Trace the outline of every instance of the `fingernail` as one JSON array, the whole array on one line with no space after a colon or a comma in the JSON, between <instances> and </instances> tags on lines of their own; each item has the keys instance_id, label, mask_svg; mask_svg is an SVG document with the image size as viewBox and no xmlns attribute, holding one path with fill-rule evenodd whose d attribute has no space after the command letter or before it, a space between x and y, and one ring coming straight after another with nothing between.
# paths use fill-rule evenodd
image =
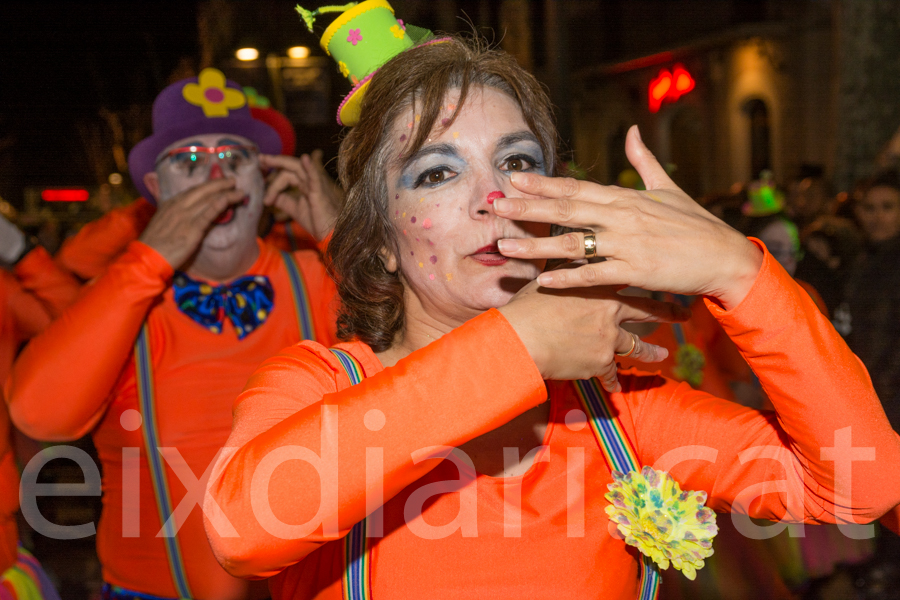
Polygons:
<instances>
[{"instance_id":1,"label":"fingernail","mask_svg":"<svg viewBox=\"0 0 900 600\"><path fill-rule=\"evenodd\" d=\"M635 125L635 127L636 135L639 141L643 144L643 142L640 131L639 126Z\"/></svg>"},{"instance_id":2,"label":"fingernail","mask_svg":"<svg viewBox=\"0 0 900 600\"><path fill-rule=\"evenodd\" d=\"M539 284L543 286L550 285L553 281L553 275L550 273L544 273L539 276L537 280Z\"/></svg>"},{"instance_id":3,"label":"fingernail","mask_svg":"<svg viewBox=\"0 0 900 600\"><path fill-rule=\"evenodd\" d=\"M501 252L516 252L519 248L519 244L516 240L508 239L504 239L497 242L498 248Z\"/></svg>"},{"instance_id":4,"label":"fingernail","mask_svg":"<svg viewBox=\"0 0 900 600\"><path fill-rule=\"evenodd\" d=\"M493 207L495 212L506 212L511 210L511 203L506 199L499 198L494 200Z\"/></svg>"},{"instance_id":5,"label":"fingernail","mask_svg":"<svg viewBox=\"0 0 900 600\"><path fill-rule=\"evenodd\" d=\"M510 181L513 183L520 182L520 183L524 181L523 177L524 175L520 172L516 171L512 171L511 173L510 171Z\"/></svg>"}]
</instances>

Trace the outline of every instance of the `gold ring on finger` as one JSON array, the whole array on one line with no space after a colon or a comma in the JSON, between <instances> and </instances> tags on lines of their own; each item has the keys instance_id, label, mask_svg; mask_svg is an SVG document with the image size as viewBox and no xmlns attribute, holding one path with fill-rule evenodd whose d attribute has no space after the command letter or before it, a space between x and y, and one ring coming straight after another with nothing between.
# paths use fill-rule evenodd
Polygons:
<instances>
[{"instance_id":1,"label":"gold ring on finger","mask_svg":"<svg viewBox=\"0 0 900 600\"><path fill-rule=\"evenodd\" d=\"M585 258L591 258L597 255L597 247L595 235L592 233L585 233L584 236L584 244Z\"/></svg>"},{"instance_id":2,"label":"gold ring on finger","mask_svg":"<svg viewBox=\"0 0 900 600\"><path fill-rule=\"evenodd\" d=\"M632 342L632 345L629 351L625 353L621 353L617 352L615 354L620 357L626 358L631 356L635 352L636 348L637 337L634 333L630 333L631 338Z\"/></svg>"}]
</instances>

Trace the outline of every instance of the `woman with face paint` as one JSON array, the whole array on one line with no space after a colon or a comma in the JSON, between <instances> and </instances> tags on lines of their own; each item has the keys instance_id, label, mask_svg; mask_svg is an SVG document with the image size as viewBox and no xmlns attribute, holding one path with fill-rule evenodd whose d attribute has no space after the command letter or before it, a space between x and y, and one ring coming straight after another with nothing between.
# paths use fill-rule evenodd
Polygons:
<instances>
[{"instance_id":1,"label":"woman with face paint","mask_svg":"<svg viewBox=\"0 0 900 600\"><path fill-rule=\"evenodd\" d=\"M332 349L306 341L264 362L236 402L234 431L214 470L208 492L239 533L228 538L207 527L213 549L226 569L242 577L269 577L273 598L612 598L654 597L658 569L673 565L689 576L702 566L715 530L712 510L794 522L873 521L900 502L900 446L859 363L809 299L763 248L710 215L675 186L632 128L626 152L649 189L641 192L558 178L557 139L548 99L537 81L504 53L451 37L397 54L369 79L358 122L341 143L339 171L347 199L328 250L340 297L339 334L345 341ZM682 320L686 315L673 306L617 294L626 285L701 296L752 365L775 405L776 413L754 411L651 374L616 370L616 354L658 360L664 351L642 342L620 328L625 321ZM854 452L847 446L873 448L877 460L860 460L842 471L842 460ZM571 259L570 267L546 271L546 259ZM352 25L348 40L365 40L370 30ZM555 224L577 230L553 238Z\"/></svg>"}]
</instances>

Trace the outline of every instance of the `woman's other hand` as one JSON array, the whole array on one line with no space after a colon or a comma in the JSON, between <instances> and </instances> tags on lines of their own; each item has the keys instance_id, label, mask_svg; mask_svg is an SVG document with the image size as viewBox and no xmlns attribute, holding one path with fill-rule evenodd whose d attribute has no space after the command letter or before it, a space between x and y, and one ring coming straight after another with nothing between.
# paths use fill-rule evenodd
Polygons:
<instances>
[{"instance_id":1,"label":"woman's other hand","mask_svg":"<svg viewBox=\"0 0 900 600\"><path fill-rule=\"evenodd\" d=\"M322 241L332 230L343 201L343 191L329 176L322 163L322 151L316 150L310 155L305 154L299 157L268 155L260 155L260 166L265 169L272 169L263 201L265 206L272 206L286 213L318 241Z\"/></svg>"},{"instance_id":2,"label":"woman's other hand","mask_svg":"<svg viewBox=\"0 0 900 600\"><path fill-rule=\"evenodd\" d=\"M620 389L617 377L616 353L649 363L661 361L668 356L668 351L664 348L647 343L621 327L622 322L663 322L686 321L690 316L690 311L676 304L657 301L650 298L620 295L617 288L605 286L576 289L548 289L533 281L520 290L506 305L498 309L510 323L522 340L545 379L568 380L598 377L605 389L612 392ZM573 269L564 267L551 272L569 271Z\"/></svg>"},{"instance_id":3,"label":"woman's other hand","mask_svg":"<svg viewBox=\"0 0 900 600\"><path fill-rule=\"evenodd\" d=\"M632 126L626 139L626 154L646 185L645 192L565 178L549 178L534 174L514 173L510 180L518 190L543 199L508 198L496 200L492 207L497 215L514 220L553 223L593 231L596 238L596 255L606 257L605 261L585 265L576 269L546 272L537 279L542 286L557 289L603 285L630 285L652 290L714 297L727 309L737 306L750 290L762 263L762 254L757 247L738 232L706 211L675 184L642 141L636 126ZM585 257L584 233L570 233L559 237L509 240L501 240L498 245L502 255L518 258L560 258L577 259Z\"/></svg>"}]
</instances>

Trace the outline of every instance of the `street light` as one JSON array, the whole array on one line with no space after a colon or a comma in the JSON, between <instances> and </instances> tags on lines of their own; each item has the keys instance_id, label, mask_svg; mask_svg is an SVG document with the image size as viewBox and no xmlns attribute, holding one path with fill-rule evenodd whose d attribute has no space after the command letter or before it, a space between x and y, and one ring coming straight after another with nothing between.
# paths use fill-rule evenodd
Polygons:
<instances>
[{"instance_id":1,"label":"street light","mask_svg":"<svg viewBox=\"0 0 900 600\"><path fill-rule=\"evenodd\" d=\"M300 59L307 58L310 53L310 49L305 46L295 46L287 49L287 55L291 58L296 59Z\"/></svg>"},{"instance_id":2,"label":"street light","mask_svg":"<svg viewBox=\"0 0 900 600\"><path fill-rule=\"evenodd\" d=\"M238 60L245 61L251 61L256 60L259 56L259 52L256 48L248 47L237 49L235 56Z\"/></svg>"}]
</instances>

